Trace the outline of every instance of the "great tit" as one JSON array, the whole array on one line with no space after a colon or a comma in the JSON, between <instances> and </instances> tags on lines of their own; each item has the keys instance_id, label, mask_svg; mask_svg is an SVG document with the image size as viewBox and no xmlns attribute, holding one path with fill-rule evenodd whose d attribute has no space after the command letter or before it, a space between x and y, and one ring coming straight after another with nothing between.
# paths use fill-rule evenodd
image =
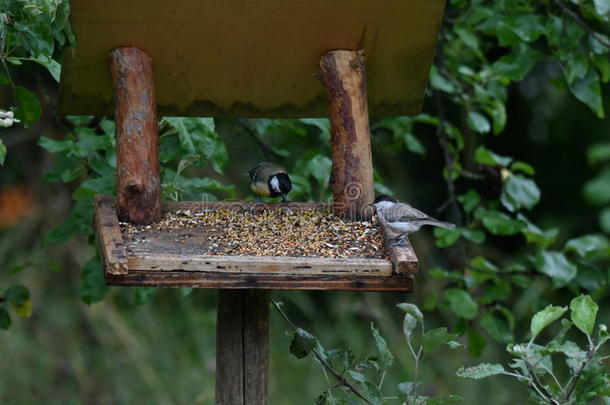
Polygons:
<instances>
[{"instance_id":1,"label":"great tit","mask_svg":"<svg viewBox=\"0 0 610 405\"><path fill-rule=\"evenodd\" d=\"M248 173L251 181L251 189L257 196L257 201L259 201L261 196L266 197L276 197L281 196L283 202L288 202L287 195L292 190L292 183L285 169L280 165L268 162L262 162L253 167Z\"/></svg>"},{"instance_id":2,"label":"great tit","mask_svg":"<svg viewBox=\"0 0 610 405\"><path fill-rule=\"evenodd\" d=\"M373 205L381 222L385 223L394 232L400 234L396 240L392 245L403 245L405 242L405 237L410 233L418 231L424 225L429 225L436 226L448 229L452 229L456 225L446 222L440 221L414 208L408 204L399 202L396 198L386 195L381 195L368 205Z\"/></svg>"}]
</instances>

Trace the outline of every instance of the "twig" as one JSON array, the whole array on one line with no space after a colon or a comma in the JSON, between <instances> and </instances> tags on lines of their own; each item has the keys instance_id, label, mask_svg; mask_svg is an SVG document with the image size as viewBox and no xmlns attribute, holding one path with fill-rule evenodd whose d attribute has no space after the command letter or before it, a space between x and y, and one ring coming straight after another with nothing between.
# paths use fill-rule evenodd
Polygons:
<instances>
[{"instance_id":1,"label":"twig","mask_svg":"<svg viewBox=\"0 0 610 405\"><path fill-rule=\"evenodd\" d=\"M374 405L371 401L348 381L328 363L318 351L313 347L312 352L320 364L336 379L338 384L346 388L366 403L370 405ZM297 331L297 328L282 310L277 302L272 300L273 305L280 314L293 330Z\"/></svg>"},{"instance_id":2,"label":"twig","mask_svg":"<svg viewBox=\"0 0 610 405\"><path fill-rule=\"evenodd\" d=\"M583 372L585 368L593 358L595 352L595 348L590 348L587 354L586 358L581 365L581 366L577 372L573 377L570 384L569 388L566 387L567 391L565 397L565 401L569 401L579 379Z\"/></svg>"},{"instance_id":3,"label":"twig","mask_svg":"<svg viewBox=\"0 0 610 405\"><path fill-rule=\"evenodd\" d=\"M255 131L252 130L247 124L240 120L238 120L238 124L245 130L247 134L251 136L256 142L259 146L263 153L265 159L270 161L270 154L277 158L284 158L272 149L259 139Z\"/></svg>"},{"instance_id":4,"label":"twig","mask_svg":"<svg viewBox=\"0 0 610 405\"><path fill-rule=\"evenodd\" d=\"M559 0L554 0L554 3L559 7L560 7L564 14L568 16L584 29L587 33L596 39L600 43L610 49L610 41L603 37L589 26L572 10L561 1Z\"/></svg>"},{"instance_id":5,"label":"twig","mask_svg":"<svg viewBox=\"0 0 610 405\"><path fill-rule=\"evenodd\" d=\"M525 363L529 373L530 373L531 377L532 386L547 400L552 404L560 404L555 400L553 399L551 395L546 389L540 381L536 375L531 364L528 359L525 359Z\"/></svg>"}]
</instances>

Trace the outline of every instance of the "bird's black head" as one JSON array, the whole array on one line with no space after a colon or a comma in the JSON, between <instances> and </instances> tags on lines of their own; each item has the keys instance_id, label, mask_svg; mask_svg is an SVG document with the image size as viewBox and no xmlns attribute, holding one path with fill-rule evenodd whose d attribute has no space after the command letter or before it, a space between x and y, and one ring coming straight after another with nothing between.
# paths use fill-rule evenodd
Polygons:
<instances>
[{"instance_id":1,"label":"bird's black head","mask_svg":"<svg viewBox=\"0 0 610 405\"><path fill-rule=\"evenodd\" d=\"M373 204L375 204L384 201L395 203L399 202L398 201L397 199L393 197L388 195L383 194L378 196L377 196L373 202Z\"/></svg>"},{"instance_id":2,"label":"bird's black head","mask_svg":"<svg viewBox=\"0 0 610 405\"><path fill-rule=\"evenodd\" d=\"M292 187L290 178L287 173L278 173L269 177L268 184L269 188L271 197L285 196L291 191Z\"/></svg>"}]
</instances>

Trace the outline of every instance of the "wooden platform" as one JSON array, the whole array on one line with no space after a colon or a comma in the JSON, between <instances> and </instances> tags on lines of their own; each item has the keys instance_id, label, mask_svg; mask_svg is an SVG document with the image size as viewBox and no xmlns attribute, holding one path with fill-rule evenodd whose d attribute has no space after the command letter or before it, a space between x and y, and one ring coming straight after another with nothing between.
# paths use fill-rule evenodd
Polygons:
<instances>
[{"instance_id":1,"label":"wooden platform","mask_svg":"<svg viewBox=\"0 0 610 405\"><path fill-rule=\"evenodd\" d=\"M177 116L288 117L328 117L328 104L322 83L313 76L319 71L319 59L328 51L340 49L363 50L367 61L369 109L372 116L417 115L421 106L444 6L444 0L196 0L106 0L102 1L72 0L70 20L78 40L76 52L66 52L62 69L59 114L80 115L105 115L113 113L112 87L107 65L108 54L113 48L127 45L139 48L151 56L159 115Z\"/></svg>"},{"instance_id":2,"label":"wooden platform","mask_svg":"<svg viewBox=\"0 0 610 405\"><path fill-rule=\"evenodd\" d=\"M418 269L417 259L410 245L387 248L389 259L351 258L341 259L314 257L287 257L208 255L201 254L207 230L195 228L173 229L140 233L137 238L123 238L117 217L114 198L110 196L95 196L96 232L105 264L105 277L107 284L116 285L236 289L246 288L275 289L332 290L407 291L413 290L413 275ZM234 209L251 210L253 203L234 202L164 202L162 208L164 213L182 211L199 212L218 209ZM277 204L265 204L265 209L318 210L328 209L328 205L321 203L303 203ZM385 242L390 237L384 229Z\"/></svg>"}]
</instances>

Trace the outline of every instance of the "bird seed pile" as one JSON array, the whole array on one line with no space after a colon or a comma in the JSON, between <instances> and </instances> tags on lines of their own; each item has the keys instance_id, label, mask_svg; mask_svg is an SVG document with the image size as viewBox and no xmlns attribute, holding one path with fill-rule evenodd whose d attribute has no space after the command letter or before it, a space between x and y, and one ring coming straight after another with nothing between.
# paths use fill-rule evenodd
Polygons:
<instances>
[{"instance_id":1,"label":"bird seed pile","mask_svg":"<svg viewBox=\"0 0 610 405\"><path fill-rule=\"evenodd\" d=\"M147 226L137 226L121 222L121 228L125 239L137 240L139 234L156 235L181 230L175 234L185 237L197 236L197 240L201 240L201 254L218 255L281 256L298 256L340 258L387 258L383 236L377 223L367 222L345 222L328 211L290 210L266 210L257 212L228 210L217 210L206 212L181 211L167 214L159 221ZM177 243L185 242L179 237L172 242ZM188 243L194 243L192 238Z\"/></svg>"}]
</instances>

